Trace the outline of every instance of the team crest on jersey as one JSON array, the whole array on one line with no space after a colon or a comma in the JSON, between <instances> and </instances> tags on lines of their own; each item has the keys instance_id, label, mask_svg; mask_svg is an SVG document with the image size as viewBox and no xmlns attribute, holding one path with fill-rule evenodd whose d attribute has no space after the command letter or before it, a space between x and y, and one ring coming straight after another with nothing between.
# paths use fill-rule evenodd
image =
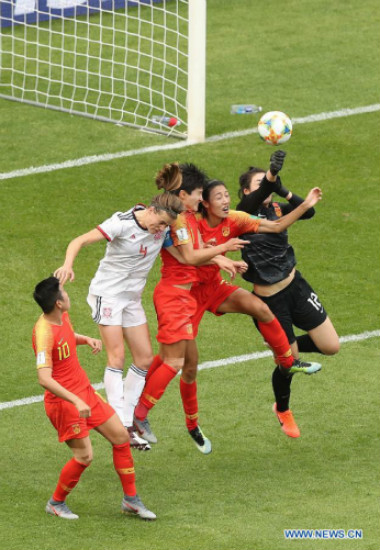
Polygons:
<instances>
[{"instance_id":1,"label":"team crest on jersey","mask_svg":"<svg viewBox=\"0 0 380 550\"><path fill-rule=\"evenodd\" d=\"M274 207L275 213L277 217L281 217L282 216L282 212L280 207L278 203L272 203L273 207Z\"/></svg>"},{"instance_id":2,"label":"team crest on jersey","mask_svg":"<svg viewBox=\"0 0 380 550\"><path fill-rule=\"evenodd\" d=\"M154 235L154 239L156 240L160 240L162 237L163 233L164 232L160 231Z\"/></svg>"},{"instance_id":3,"label":"team crest on jersey","mask_svg":"<svg viewBox=\"0 0 380 550\"><path fill-rule=\"evenodd\" d=\"M72 430L75 435L78 435L81 431L80 425L79 424L76 424L72 425Z\"/></svg>"},{"instance_id":4,"label":"team crest on jersey","mask_svg":"<svg viewBox=\"0 0 380 550\"><path fill-rule=\"evenodd\" d=\"M230 235L230 228L228 227L223 227L222 229L222 233L223 237L226 237Z\"/></svg>"},{"instance_id":5,"label":"team crest on jersey","mask_svg":"<svg viewBox=\"0 0 380 550\"><path fill-rule=\"evenodd\" d=\"M107 318L111 318L112 316L112 308L108 307L104 307L102 313L103 317Z\"/></svg>"}]
</instances>

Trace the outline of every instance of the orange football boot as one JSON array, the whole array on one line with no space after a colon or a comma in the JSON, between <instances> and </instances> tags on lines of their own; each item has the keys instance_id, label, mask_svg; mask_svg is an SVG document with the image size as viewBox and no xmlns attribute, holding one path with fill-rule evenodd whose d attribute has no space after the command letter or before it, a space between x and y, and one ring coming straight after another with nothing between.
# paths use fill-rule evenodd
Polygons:
<instances>
[{"instance_id":1,"label":"orange football boot","mask_svg":"<svg viewBox=\"0 0 380 550\"><path fill-rule=\"evenodd\" d=\"M276 404L275 402L272 409L276 415L279 421L282 430L288 437L297 438L301 435L298 427L295 421L291 410L289 409L283 412L278 412Z\"/></svg>"}]
</instances>

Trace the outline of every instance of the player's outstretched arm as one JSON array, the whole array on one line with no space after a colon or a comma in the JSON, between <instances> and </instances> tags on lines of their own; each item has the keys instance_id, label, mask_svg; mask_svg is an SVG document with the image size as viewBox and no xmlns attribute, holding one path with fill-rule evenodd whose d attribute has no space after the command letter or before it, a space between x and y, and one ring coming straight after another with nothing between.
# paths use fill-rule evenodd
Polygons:
<instances>
[{"instance_id":1,"label":"player's outstretched arm","mask_svg":"<svg viewBox=\"0 0 380 550\"><path fill-rule=\"evenodd\" d=\"M245 261L241 260L233 260L233 263L236 269L237 273L243 274L244 273L248 270L248 265Z\"/></svg>"},{"instance_id":2,"label":"player's outstretched arm","mask_svg":"<svg viewBox=\"0 0 380 550\"><path fill-rule=\"evenodd\" d=\"M52 393L58 397L73 404L77 408L80 417L86 418L91 416L91 408L82 400L77 396L65 388L55 380L52 376L52 369L49 367L39 368L37 372L39 384L45 389Z\"/></svg>"},{"instance_id":3,"label":"player's outstretched arm","mask_svg":"<svg viewBox=\"0 0 380 550\"><path fill-rule=\"evenodd\" d=\"M192 265L198 266L206 263L216 256L219 255L223 255L229 251L236 251L241 249L250 242L237 238L231 238L226 242L217 246L198 249L194 249L191 243L183 244L178 247L186 263Z\"/></svg>"},{"instance_id":4,"label":"player's outstretched arm","mask_svg":"<svg viewBox=\"0 0 380 550\"><path fill-rule=\"evenodd\" d=\"M73 269L74 261L80 250L83 247L102 240L106 238L98 229L94 229L89 232L79 236L72 240L67 247L65 261L63 265L54 271L54 276L58 278L63 286L68 279L71 283L76 278Z\"/></svg>"},{"instance_id":5,"label":"player's outstretched arm","mask_svg":"<svg viewBox=\"0 0 380 550\"><path fill-rule=\"evenodd\" d=\"M217 256L210 261L210 263L213 263L219 266L220 269L228 273L232 280L237 276L235 275L239 273L241 274L246 272L248 268L248 264L242 260L233 260L224 256Z\"/></svg>"},{"instance_id":6,"label":"player's outstretched arm","mask_svg":"<svg viewBox=\"0 0 380 550\"><path fill-rule=\"evenodd\" d=\"M311 189L303 202L291 212L277 221L260 220L259 233L280 233L286 229L301 217L305 212L311 208L322 199L322 192L320 188L316 187Z\"/></svg>"},{"instance_id":7,"label":"player's outstretched arm","mask_svg":"<svg viewBox=\"0 0 380 550\"><path fill-rule=\"evenodd\" d=\"M230 276L232 280L234 279L237 273L237 269L234 261L222 255L218 255L213 258L209 263L212 264L217 265L220 269L224 271Z\"/></svg>"},{"instance_id":8,"label":"player's outstretched arm","mask_svg":"<svg viewBox=\"0 0 380 550\"><path fill-rule=\"evenodd\" d=\"M102 341L98 339L83 335L75 333L76 345L87 345L91 347L92 349L92 353L95 354L99 353L102 349Z\"/></svg>"},{"instance_id":9,"label":"player's outstretched arm","mask_svg":"<svg viewBox=\"0 0 380 550\"><path fill-rule=\"evenodd\" d=\"M237 207L237 210L241 210L254 215L266 198L274 192L278 193L279 190L283 188L278 175L282 168L286 157L286 152L280 150L273 152L270 158L270 166L258 188L246 194L244 193Z\"/></svg>"}]
</instances>

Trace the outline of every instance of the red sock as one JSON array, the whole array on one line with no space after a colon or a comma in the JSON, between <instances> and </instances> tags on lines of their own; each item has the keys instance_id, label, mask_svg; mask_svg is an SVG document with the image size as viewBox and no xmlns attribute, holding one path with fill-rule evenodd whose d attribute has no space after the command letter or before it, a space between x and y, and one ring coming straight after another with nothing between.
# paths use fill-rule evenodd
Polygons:
<instances>
[{"instance_id":1,"label":"red sock","mask_svg":"<svg viewBox=\"0 0 380 550\"><path fill-rule=\"evenodd\" d=\"M182 402L185 413L186 425L189 431L190 431L197 427L198 423L198 412L197 389L197 384L195 380L191 383L186 383L181 377L180 382L180 391L182 399Z\"/></svg>"},{"instance_id":2,"label":"red sock","mask_svg":"<svg viewBox=\"0 0 380 550\"><path fill-rule=\"evenodd\" d=\"M81 476L84 471L89 465L78 462L75 458L71 458L65 465L62 469L60 475L57 486L53 494L52 499L57 502L64 502L67 496L77 484Z\"/></svg>"},{"instance_id":3,"label":"red sock","mask_svg":"<svg viewBox=\"0 0 380 550\"><path fill-rule=\"evenodd\" d=\"M163 362L152 375L146 384L138 404L135 409L135 416L140 420L144 420L146 417L148 412L157 402L163 394L167 386L177 373L177 370Z\"/></svg>"},{"instance_id":4,"label":"red sock","mask_svg":"<svg viewBox=\"0 0 380 550\"><path fill-rule=\"evenodd\" d=\"M274 318L272 321L265 323L259 321L258 324L259 329L265 340L273 350L280 365L286 368L290 368L293 364L294 360L287 337L277 318Z\"/></svg>"},{"instance_id":5,"label":"red sock","mask_svg":"<svg viewBox=\"0 0 380 550\"><path fill-rule=\"evenodd\" d=\"M123 489L125 495L132 496L136 496L135 477L135 473L133 459L130 449L130 444L129 442L119 445L113 445L113 460L115 469L120 478Z\"/></svg>"},{"instance_id":6,"label":"red sock","mask_svg":"<svg viewBox=\"0 0 380 550\"><path fill-rule=\"evenodd\" d=\"M152 375L162 363L163 361L160 355L156 355L153 359L153 360L148 370L146 377L146 383Z\"/></svg>"}]
</instances>

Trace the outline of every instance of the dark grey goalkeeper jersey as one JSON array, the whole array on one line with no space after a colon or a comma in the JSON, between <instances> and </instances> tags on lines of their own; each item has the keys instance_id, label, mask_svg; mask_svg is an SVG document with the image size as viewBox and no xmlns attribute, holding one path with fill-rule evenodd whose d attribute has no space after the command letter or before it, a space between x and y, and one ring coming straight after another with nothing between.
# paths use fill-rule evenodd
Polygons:
<instances>
[{"instance_id":1,"label":"dark grey goalkeeper jersey","mask_svg":"<svg viewBox=\"0 0 380 550\"><path fill-rule=\"evenodd\" d=\"M277 234L264 233L252 234L245 234L240 237L250 242L250 244L245 246L242 252L242 258L249 266L247 271L243 275L244 279L253 283L264 285L271 285L284 279L288 276L296 264L296 260L293 248L289 243L287 231ZM281 206L277 203L271 203L268 208L263 208L264 212L259 212L257 217L264 217L269 220L275 220L279 217L276 213L281 213Z\"/></svg>"},{"instance_id":2,"label":"dark grey goalkeeper jersey","mask_svg":"<svg viewBox=\"0 0 380 550\"><path fill-rule=\"evenodd\" d=\"M288 233L285 231L279 234L261 233L251 233L242 235L241 238L250 242L242 251L242 257L249 267L243 278L249 282L264 285L272 285L286 278L296 264L295 254L293 248L288 241ZM266 207L262 206L262 202L273 191L273 186L264 178L260 189L244 196L235 209L245 211L256 217L271 220L276 220L290 212L303 202L302 198L294 194L288 203L273 202ZM300 219L308 219L314 215L314 209L310 208Z\"/></svg>"}]
</instances>

